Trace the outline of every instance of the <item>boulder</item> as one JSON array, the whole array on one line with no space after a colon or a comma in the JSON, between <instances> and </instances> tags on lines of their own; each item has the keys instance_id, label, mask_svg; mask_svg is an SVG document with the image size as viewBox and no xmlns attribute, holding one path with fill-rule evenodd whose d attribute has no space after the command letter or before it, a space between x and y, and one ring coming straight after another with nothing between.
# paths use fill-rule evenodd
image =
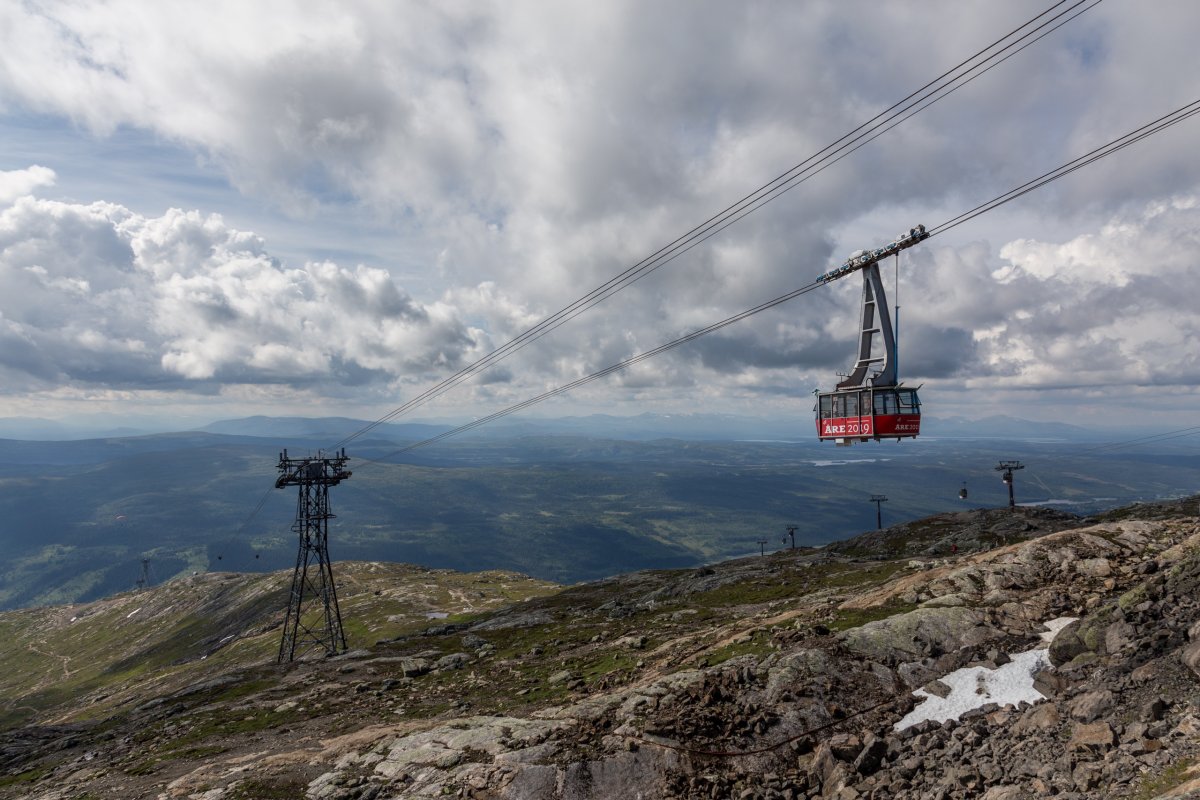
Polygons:
<instances>
[{"instance_id":1,"label":"boulder","mask_svg":"<svg viewBox=\"0 0 1200 800\"><path fill-rule=\"evenodd\" d=\"M1081 559L1073 563L1073 567L1077 574L1087 577L1106 578L1112 575L1112 568L1108 558L1090 558L1088 559Z\"/></svg>"},{"instance_id":2,"label":"boulder","mask_svg":"<svg viewBox=\"0 0 1200 800\"><path fill-rule=\"evenodd\" d=\"M1107 722L1100 721L1091 723L1078 725L1073 729L1071 738L1068 743L1068 749L1073 751L1080 750L1103 752L1108 750L1116 744L1116 738L1114 732Z\"/></svg>"},{"instance_id":3,"label":"boulder","mask_svg":"<svg viewBox=\"0 0 1200 800\"><path fill-rule=\"evenodd\" d=\"M829 740L829 745L834 755L839 761L852 762L858 757L863 748L863 743L856 735L842 733L832 735Z\"/></svg>"},{"instance_id":4,"label":"boulder","mask_svg":"<svg viewBox=\"0 0 1200 800\"><path fill-rule=\"evenodd\" d=\"M844 631L840 637L847 648L872 659L890 665L913 660L913 656L937 656L970 645L977 645L1001 636L1000 632L986 625L983 611L964 607L927 608L896 615Z\"/></svg>"},{"instance_id":5,"label":"boulder","mask_svg":"<svg viewBox=\"0 0 1200 800\"><path fill-rule=\"evenodd\" d=\"M1196 677L1200 678L1200 640L1194 640L1182 649L1180 658L1183 662L1192 672Z\"/></svg>"},{"instance_id":6,"label":"boulder","mask_svg":"<svg viewBox=\"0 0 1200 800\"><path fill-rule=\"evenodd\" d=\"M779 658L769 669L767 680L767 695L773 701L778 700L784 692L791 691L809 685L815 677L828 673L831 668L830 656L825 652L817 649L801 649Z\"/></svg>"},{"instance_id":7,"label":"boulder","mask_svg":"<svg viewBox=\"0 0 1200 800\"><path fill-rule=\"evenodd\" d=\"M1107 690L1101 690L1087 692L1076 697L1068 704L1069 713L1073 719L1083 722L1092 722L1103 716L1114 704L1114 697L1112 692Z\"/></svg>"},{"instance_id":8,"label":"boulder","mask_svg":"<svg viewBox=\"0 0 1200 800\"><path fill-rule=\"evenodd\" d=\"M405 658L401 660L400 664L402 672L405 677L417 677L428 673L432 670L433 666L429 660L424 658L415 657L413 658Z\"/></svg>"},{"instance_id":9,"label":"boulder","mask_svg":"<svg viewBox=\"0 0 1200 800\"><path fill-rule=\"evenodd\" d=\"M1049 646L1049 659L1053 665L1058 666L1071 662L1075 657L1091 650L1081 634L1082 620L1075 620L1059 631Z\"/></svg>"},{"instance_id":10,"label":"boulder","mask_svg":"<svg viewBox=\"0 0 1200 800\"><path fill-rule=\"evenodd\" d=\"M1051 703L1043 703L1028 709L1017 722L1013 724L1012 731L1014 735L1021 736L1026 734L1044 732L1056 728L1060 722L1060 717L1056 706Z\"/></svg>"},{"instance_id":11,"label":"boulder","mask_svg":"<svg viewBox=\"0 0 1200 800\"><path fill-rule=\"evenodd\" d=\"M1116 620L1105 629L1104 640L1104 648L1107 653L1117 653L1133 645L1137 633L1131 624L1123 620Z\"/></svg>"},{"instance_id":12,"label":"boulder","mask_svg":"<svg viewBox=\"0 0 1200 800\"><path fill-rule=\"evenodd\" d=\"M471 661L471 657L465 653L459 652L440 657L436 663L436 668L440 671L448 671L460 669Z\"/></svg>"},{"instance_id":13,"label":"boulder","mask_svg":"<svg viewBox=\"0 0 1200 800\"><path fill-rule=\"evenodd\" d=\"M869 734L864 742L861 750L855 759L852 766L856 773L866 776L871 775L878 771L888 750L887 742L883 739Z\"/></svg>"}]
</instances>

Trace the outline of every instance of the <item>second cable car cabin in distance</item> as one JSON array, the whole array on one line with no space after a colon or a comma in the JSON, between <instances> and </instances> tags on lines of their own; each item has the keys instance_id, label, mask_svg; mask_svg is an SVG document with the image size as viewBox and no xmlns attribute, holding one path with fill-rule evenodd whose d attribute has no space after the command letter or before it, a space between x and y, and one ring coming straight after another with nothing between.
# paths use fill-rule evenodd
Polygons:
<instances>
[{"instance_id":1,"label":"second cable car cabin in distance","mask_svg":"<svg viewBox=\"0 0 1200 800\"><path fill-rule=\"evenodd\" d=\"M917 225L886 246L873 250L859 250L839 267L819 277L818 281L829 282L861 269L863 276L863 295L858 358L854 368L831 392L817 392L816 419L818 438L823 441L832 439L839 445L851 445L855 441L914 438L919 435L921 411L917 388L905 387L898 382L896 341L878 264L879 260L916 244L929 236L923 225ZM882 334L882 355L872 356L875 334Z\"/></svg>"}]
</instances>

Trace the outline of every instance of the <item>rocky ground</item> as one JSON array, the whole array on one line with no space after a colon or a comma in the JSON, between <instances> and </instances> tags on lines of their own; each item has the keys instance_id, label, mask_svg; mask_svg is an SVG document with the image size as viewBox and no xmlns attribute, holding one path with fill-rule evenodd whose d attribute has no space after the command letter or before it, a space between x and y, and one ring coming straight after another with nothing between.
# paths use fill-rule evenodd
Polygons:
<instances>
[{"instance_id":1,"label":"rocky ground","mask_svg":"<svg viewBox=\"0 0 1200 800\"><path fill-rule=\"evenodd\" d=\"M889 529L821 550L799 549L687 571L641 573L584 585L366 640L360 632L346 656L278 667L262 659L191 672L193 684L158 684L154 673L123 678L124 701L107 700L99 683L81 703L29 708L0 738L0 798L301 798L341 800L423 797L508 798L1031 798L1200 797L1200 536L1196 497L1185 502L1138 507L1087 520L1041 510L959 512ZM959 668L977 666L979 706L949 721L926 721L898 730L896 725L918 702L914 689L942 698ZM1040 648L1047 662L1030 679L1033 701L1006 706L984 678ZM241 623L269 643L273 618L266 611ZM45 669L60 668L52 636L38 643ZM1073 618L1047 646L1045 622ZM54 682L30 679L40 703ZM199 655L171 668L200 664Z\"/></svg>"}]
</instances>

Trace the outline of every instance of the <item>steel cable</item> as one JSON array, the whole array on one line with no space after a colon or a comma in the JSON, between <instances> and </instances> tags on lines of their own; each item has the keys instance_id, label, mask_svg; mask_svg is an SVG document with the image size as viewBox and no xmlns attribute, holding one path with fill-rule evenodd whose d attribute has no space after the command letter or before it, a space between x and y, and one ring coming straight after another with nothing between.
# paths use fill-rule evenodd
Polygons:
<instances>
[{"instance_id":1,"label":"steel cable","mask_svg":"<svg viewBox=\"0 0 1200 800\"><path fill-rule=\"evenodd\" d=\"M401 448L378 459L363 459L364 463L383 463L387 459L443 440L483 425L637 364L812 291L826 283L816 281L710 325L536 396L432 437ZM942 233L1074 172L1195 115L1200 112L1200 99L1184 106L1069 162L935 227L931 231Z\"/></svg>"},{"instance_id":2,"label":"steel cable","mask_svg":"<svg viewBox=\"0 0 1200 800\"><path fill-rule=\"evenodd\" d=\"M331 449L339 448L379 426L448 391L477 373L492 366L661 267L717 233L800 184L992 68L1098 4L1102 0L1078 0L1065 9L959 74L954 74L1069 1L1060 1L1011 31L824 148L600 286L551 315L492 352L428 389L377 420L340 440ZM1004 57L999 56L1027 39L1031 39Z\"/></svg>"}]
</instances>

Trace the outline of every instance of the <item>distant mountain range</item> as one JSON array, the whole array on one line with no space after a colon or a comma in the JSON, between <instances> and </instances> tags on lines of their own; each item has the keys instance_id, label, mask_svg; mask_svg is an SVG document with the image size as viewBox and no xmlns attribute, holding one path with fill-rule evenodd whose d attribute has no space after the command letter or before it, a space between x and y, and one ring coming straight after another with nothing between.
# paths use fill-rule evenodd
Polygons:
<instances>
[{"instance_id":1,"label":"distant mountain range","mask_svg":"<svg viewBox=\"0 0 1200 800\"><path fill-rule=\"evenodd\" d=\"M330 554L336 559L387 560L466 570L502 568L568 584L638 569L682 567L777 547L787 526L797 525L796 543L823 544L875 527L874 493L886 495L883 518L891 523L962 507L1006 506L1007 493L994 470L998 459L1020 459L1029 467L1017 478L1017 502L1087 514L1116 504L1195 492L1200 469L1183 442L1099 452L1078 445L1096 434L1074 426L1000 418L976 422L930 419L921 439L841 448L815 440L809 419L767 420L714 414L644 415L629 418L601 415L553 420L511 419L402 454L403 447L449 429L450 423L380 424L349 447L353 477L335 490ZM94 599L131 586L147 556L161 577L209 571L282 569L295 561L294 493L274 489L278 452L289 447L294 456L326 448L364 427L363 420L253 417L222 421L188 432L52 441L0 439L0 545L8 556L0 574L0 608ZM958 499L965 481L970 500Z\"/></svg>"},{"instance_id":2,"label":"distant mountain range","mask_svg":"<svg viewBox=\"0 0 1200 800\"><path fill-rule=\"evenodd\" d=\"M602 414L556 418L506 417L464 435L477 439L502 439L525 436L554 435L583 436L639 441L672 438L701 441L773 440L778 441L807 440L814 427L806 414L780 418L708 413L686 414L645 413L631 417ZM409 443L429 438L467 421L414 421L374 425L373 421L342 417L285 417L253 416L213 422L192 430L232 436L323 440L329 445L373 425L367 438ZM965 438L1044 439L1093 442L1143 434L1149 431L1097 430L1061 422L1039 422L1001 415L974 420L926 415L923 421L923 436ZM73 424L33 417L0 417L0 439L35 441L66 441L136 437L165 432L159 427L132 424L94 425Z\"/></svg>"},{"instance_id":3,"label":"distant mountain range","mask_svg":"<svg viewBox=\"0 0 1200 800\"><path fill-rule=\"evenodd\" d=\"M724 414L669 414L647 413L628 417L601 414L558 418L506 418L463 434L476 439L501 439L525 436L566 435L642 441L671 438L699 441L744 441L751 440L794 441L811 439L812 425L807 416L781 419ZM972 421L961 417L924 417L923 435L952 438L1050 439L1064 441L1095 441L1113 437L1112 431L1102 432L1062 422L1038 422L1000 415ZM215 422L199 429L206 432L240 436L326 438L332 443L374 424L368 421L341 417L312 418L256 416ZM369 431L369 438L404 442L421 441L456 427L449 423L410 422L377 424Z\"/></svg>"}]
</instances>

